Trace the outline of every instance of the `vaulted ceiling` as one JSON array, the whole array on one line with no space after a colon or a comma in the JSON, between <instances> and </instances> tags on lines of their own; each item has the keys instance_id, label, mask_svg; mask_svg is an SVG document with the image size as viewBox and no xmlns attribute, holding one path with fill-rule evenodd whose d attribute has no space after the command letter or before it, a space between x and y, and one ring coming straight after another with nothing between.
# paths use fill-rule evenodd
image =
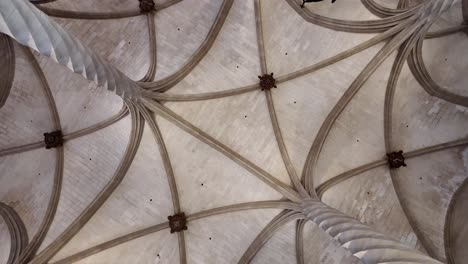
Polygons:
<instances>
[{"instance_id":1,"label":"vaulted ceiling","mask_svg":"<svg viewBox=\"0 0 468 264\"><path fill-rule=\"evenodd\" d=\"M148 0L63 0L49 1L1 0L0 9L0 101L0 263L328 263L451 263L465 263L468 238L468 75L468 0L343 0L308 3L302 9L298 0L156 0L154 7ZM185 213L187 230L173 232L167 217ZM405 164L387 155L401 150ZM55 138L43 134L61 131Z\"/></svg>"}]
</instances>

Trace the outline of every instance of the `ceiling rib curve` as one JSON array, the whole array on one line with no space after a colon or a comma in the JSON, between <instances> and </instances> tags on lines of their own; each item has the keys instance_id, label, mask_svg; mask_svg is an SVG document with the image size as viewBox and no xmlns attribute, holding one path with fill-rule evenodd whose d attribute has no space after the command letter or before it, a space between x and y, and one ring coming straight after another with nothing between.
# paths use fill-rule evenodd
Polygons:
<instances>
[{"instance_id":1,"label":"ceiling rib curve","mask_svg":"<svg viewBox=\"0 0 468 264\"><path fill-rule=\"evenodd\" d=\"M278 84L291 80L332 64L385 40L386 44L369 63L349 87L327 116L313 142L304 165L302 177L298 176L289 156L277 116L271 91L267 88L265 92L270 119L281 156L293 185L289 186L178 115L160 102L163 101L207 100L259 90L262 83L221 92L187 95L173 95L164 93L190 73L209 51L222 27L232 5L233 0L225 0L206 39L188 62L176 73L160 81L152 82L156 69L156 44L150 50L152 61L147 73L140 83L133 81L101 58L27 1L22 0L0 1L0 31L24 45L52 58L72 71L118 94L125 100L126 106L115 116L91 127L77 131L64 137L65 141L91 133L113 124L129 113L132 120L130 139L125 154L112 179L78 218L55 240L44 250L31 259L33 264L46 263L77 234L119 185L131 164L140 144L145 120L149 124L161 153L170 188L175 214L182 213L172 165L157 123L151 112L167 119L187 132L225 155L249 171L285 197L289 201L272 201L256 202L220 207L186 216L188 222L205 217L235 211L268 208L285 209L264 228L246 250L238 263L249 263L278 229L291 221L298 221L296 232L296 249L298 263L304 263L303 234L305 221L311 221L337 241L352 254L366 263L404 262L411 263L442 263L434 259L320 202L321 194L333 186L360 173L385 164L388 160L378 160L343 173L316 187L316 164L322 148L335 121L362 86L386 58L394 51L398 51L386 90L384 113L385 146L387 152L395 151L392 139L392 107L394 94L404 62L408 60L415 76L428 93L446 101L468 107L468 99L442 90L429 76L422 60L421 49L423 40L427 37L440 37L463 30L464 26L440 31L428 35L427 31L438 16L456 5L456 0L430 0L410 8L403 4L402 9L392 9L383 7L371 0L361 0L371 11L385 18L379 20L359 21L348 21L328 18L299 7L300 1L287 0L290 6L308 22L334 30L358 33L380 33L375 38L326 60L302 70L277 78ZM60 194L60 185L63 166L63 148L58 146L54 188L45 219L40 230L26 250L20 249L21 256L25 261L33 256L46 234L54 215ZM72 263L114 246L169 227L166 222L128 234L72 255L55 263ZM40 7L44 11L54 16L79 19L110 19L141 15L141 10L118 13L101 13L73 12ZM254 0L257 38L261 76L268 73L262 25L261 0ZM467 138L406 152L404 157L409 158L457 146L467 146ZM43 72L32 54L28 53L41 78L46 91L56 130L61 130L57 109ZM0 157L44 146L41 142L0 151ZM178 233L180 263L187 263L187 258L184 231ZM153 13L148 13L149 36L154 45L155 39ZM424 238L408 214L408 219L419 239L424 243ZM159 8L164 8L180 1L170 1ZM463 10L466 19L467 1L463 0ZM398 195L399 185L393 180L394 187ZM402 208L406 212L405 205L401 203ZM19 224L20 219L13 222Z\"/></svg>"}]
</instances>

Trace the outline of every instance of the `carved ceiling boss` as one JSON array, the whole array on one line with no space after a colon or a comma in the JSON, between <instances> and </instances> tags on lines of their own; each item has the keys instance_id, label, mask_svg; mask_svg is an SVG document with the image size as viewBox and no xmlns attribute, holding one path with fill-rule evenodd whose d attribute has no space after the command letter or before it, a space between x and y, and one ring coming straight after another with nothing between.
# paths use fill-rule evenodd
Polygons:
<instances>
[{"instance_id":1,"label":"carved ceiling boss","mask_svg":"<svg viewBox=\"0 0 468 264\"><path fill-rule=\"evenodd\" d=\"M301 8L304 8L305 3L314 2L320 2L325 0L303 0L303 4L302 2ZM331 2L333 3L337 0L333 0Z\"/></svg>"}]
</instances>

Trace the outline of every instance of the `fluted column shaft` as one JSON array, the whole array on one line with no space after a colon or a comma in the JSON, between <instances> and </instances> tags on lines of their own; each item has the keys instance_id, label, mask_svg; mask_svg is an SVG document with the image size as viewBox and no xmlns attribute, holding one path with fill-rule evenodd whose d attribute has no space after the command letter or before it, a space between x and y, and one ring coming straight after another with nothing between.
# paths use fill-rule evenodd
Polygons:
<instances>
[{"instance_id":1,"label":"fluted column shaft","mask_svg":"<svg viewBox=\"0 0 468 264\"><path fill-rule=\"evenodd\" d=\"M355 219L344 214L336 210L321 202L314 200L307 200L300 203L304 214L321 229L337 241L352 254L360 259L364 263L368 264L381 263L413 263L440 264L440 262L427 256L411 247L389 237L377 231Z\"/></svg>"},{"instance_id":2,"label":"fluted column shaft","mask_svg":"<svg viewBox=\"0 0 468 264\"><path fill-rule=\"evenodd\" d=\"M125 99L138 99L141 95L141 88L124 74L111 65L100 58L95 53L66 31L54 21L28 1L22 0L2 0L0 3L0 32L10 36L22 45L29 47L67 67L74 72L81 75L88 80L93 81L111 91L115 91L120 96Z\"/></svg>"}]
</instances>

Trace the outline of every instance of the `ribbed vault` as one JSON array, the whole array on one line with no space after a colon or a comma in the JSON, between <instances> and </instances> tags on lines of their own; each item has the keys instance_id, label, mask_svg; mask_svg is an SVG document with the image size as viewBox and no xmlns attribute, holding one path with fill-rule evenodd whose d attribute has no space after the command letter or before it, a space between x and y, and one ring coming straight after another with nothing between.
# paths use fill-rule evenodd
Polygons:
<instances>
[{"instance_id":1,"label":"ribbed vault","mask_svg":"<svg viewBox=\"0 0 468 264\"><path fill-rule=\"evenodd\" d=\"M301 0L219 0L37 1L13 0L0 2L0 240L0 262L13 263L289 263L463 263L466 240L466 200L468 168L468 93L466 88L468 0L342 0L311 3L300 9ZM45 134L56 131L64 135L44 141ZM405 167L393 158L404 155ZM173 222L183 213L182 222Z\"/></svg>"}]
</instances>

